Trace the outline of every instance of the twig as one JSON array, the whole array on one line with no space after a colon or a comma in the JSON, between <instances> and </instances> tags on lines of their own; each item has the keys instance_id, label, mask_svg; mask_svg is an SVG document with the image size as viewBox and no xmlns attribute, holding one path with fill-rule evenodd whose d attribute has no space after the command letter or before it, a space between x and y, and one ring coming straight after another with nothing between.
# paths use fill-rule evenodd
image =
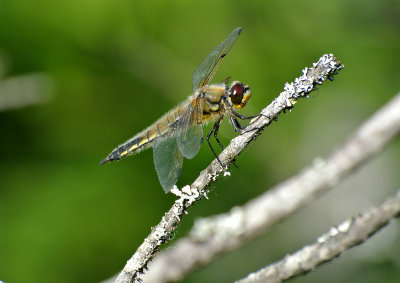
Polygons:
<instances>
[{"instance_id":1,"label":"twig","mask_svg":"<svg viewBox=\"0 0 400 283\"><path fill-rule=\"evenodd\" d=\"M246 278L236 281L239 283L262 282L280 282L308 272L314 269L318 266L339 256L347 250L362 243L396 217L400 217L400 189L396 195L384 202L380 207L371 209L370 211L364 214L351 217L337 227L331 227L329 231L319 237L315 243L304 247L295 253L287 256L281 260L266 267L254 273L249 274Z\"/></svg>"},{"instance_id":2,"label":"twig","mask_svg":"<svg viewBox=\"0 0 400 283\"><path fill-rule=\"evenodd\" d=\"M400 93L371 117L351 136L349 140L335 150L325 158L317 158L310 166L291 178L273 188L268 190L262 195L252 200L240 207L235 207L228 213L196 221L190 237L183 238L176 242L173 248L164 251L151 263L149 272L144 275L145 282L163 282L180 280L190 271L206 264L216 257L241 245L276 223L287 217L303 206L329 190L352 171L385 147L400 131Z\"/></svg>"},{"instance_id":3,"label":"twig","mask_svg":"<svg viewBox=\"0 0 400 283\"><path fill-rule=\"evenodd\" d=\"M180 193L180 197L173 205L171 209L167 212L158 225L153 228L151 233L144 241L132 257L118 276L115 282L127 282L140 281L139 276L146 269L148 261L153 258L161 245L171 238L173 232L178 224L181 220L183 215L192 204L207 194L206 187L218 177L226 169L221 167L218 161L214 160L206 169L201 172L199 176L190 187L183 188L183 193ZM344 66L331 54L321 56L318 62L313 64L313 68L307 68L303 71L303 75L290 84L286 83L285 90L267 108L263 109L261 117L247 127L245 133L233 139L221 154L219 158L227 168L237 155L253 140L260 134L264 127L270 124L281 112L292 108L299 98L304 97L314 89L316 85L322 84L327 79L332 80L334 75Z\"/></svg>"}]
</instances>

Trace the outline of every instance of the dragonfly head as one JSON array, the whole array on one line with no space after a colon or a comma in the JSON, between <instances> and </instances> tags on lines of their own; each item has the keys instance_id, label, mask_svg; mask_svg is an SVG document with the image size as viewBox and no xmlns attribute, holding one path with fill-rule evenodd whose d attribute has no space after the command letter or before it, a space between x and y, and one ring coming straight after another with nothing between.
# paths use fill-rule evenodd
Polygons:
<instances>
[{"instance_id":1,"label":"dragonfly head","mask_svg":"<svg viewBox=\"0 0 400 283\"><path fill-rule=\"evenodd\" d=\"M250 99L252 94L251 90L249 86L238 81L234 81L230 86L229 91L229 101L234 108L238 109L242 109L247 104Z\"/></svg>"}]
</instances>

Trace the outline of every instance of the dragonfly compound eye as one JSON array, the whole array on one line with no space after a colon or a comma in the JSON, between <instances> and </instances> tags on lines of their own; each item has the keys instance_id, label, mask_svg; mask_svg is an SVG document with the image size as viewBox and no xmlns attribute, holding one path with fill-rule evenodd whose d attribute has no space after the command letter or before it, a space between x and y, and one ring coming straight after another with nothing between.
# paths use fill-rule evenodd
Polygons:
<instances>
[{"instance_id":1,"label":"dragonfly compound eye","mask_svg":"<svg viewBox=\"0 0 400 283\"><path fill-rule=\"evenodd\" d=\"M232 83L231 88L231 93L230 91L229 97L230 101L235 108L240 109L244 107L247 103L249 100L251 96L251 92L250 88L246 85L240 82L236 81Z\"/></svg>"}]
</instances>

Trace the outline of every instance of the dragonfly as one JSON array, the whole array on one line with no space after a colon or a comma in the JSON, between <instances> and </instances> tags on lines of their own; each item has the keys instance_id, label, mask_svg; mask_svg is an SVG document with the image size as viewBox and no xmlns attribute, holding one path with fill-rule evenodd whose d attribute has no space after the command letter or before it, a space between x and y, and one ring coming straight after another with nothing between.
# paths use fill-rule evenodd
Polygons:
<instances>
[{"instance_id":1,"label":"dragonfly","mask_svg":"<svg viewBox=\"0 0 400 283\"><path fill-rule=\"evenodd\" d=\"M224 149L218 138L218 131L221 123L225 116L229 116L231 124L236 132L244 132L238 120L250 119L259 115L244 117L236 111L245 107L251 97L252 93L249 86L239 81L234 81L228 86L229 78L218 84L210 84L221 63L241 33L242 27L237 27L219 45L210 52L193 73L192 80L193 93L187 100L168 112L153 124L114 149L105 159L101 161L100 165L117 160L152 146L154 163L160 184L167 194L174 186L180 175L183 163L183 158L192 159L198 152L204 140L203 125L211 122L215 122L206 137L207 142L216 158L222 166L220 159L211 145L210 140L212 133L219 146Z\"/></svg>"}]
</instances>

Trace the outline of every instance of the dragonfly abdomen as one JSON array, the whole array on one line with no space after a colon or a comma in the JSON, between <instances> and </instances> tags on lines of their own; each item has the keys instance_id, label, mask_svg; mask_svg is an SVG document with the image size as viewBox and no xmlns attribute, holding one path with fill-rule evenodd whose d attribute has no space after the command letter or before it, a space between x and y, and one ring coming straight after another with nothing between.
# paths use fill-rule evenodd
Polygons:
<instances>
[{"instance_id":1,"label":"dragonfly abdomen","mask_svg":"<svg viewBox=\"0 0 400 283\"><path fill-rule=\"evenodd\" d=\"M166 136L173 131L174 127L182 112L182 107L178 106L178 107L167 113L156 122L152 125L143 131L119 146L112 151L105 159L100 162L100 166L107 162L118 160L126 156L147 148L152 145L154 141L158 140Z\"/></svg>"}]
</instances>

